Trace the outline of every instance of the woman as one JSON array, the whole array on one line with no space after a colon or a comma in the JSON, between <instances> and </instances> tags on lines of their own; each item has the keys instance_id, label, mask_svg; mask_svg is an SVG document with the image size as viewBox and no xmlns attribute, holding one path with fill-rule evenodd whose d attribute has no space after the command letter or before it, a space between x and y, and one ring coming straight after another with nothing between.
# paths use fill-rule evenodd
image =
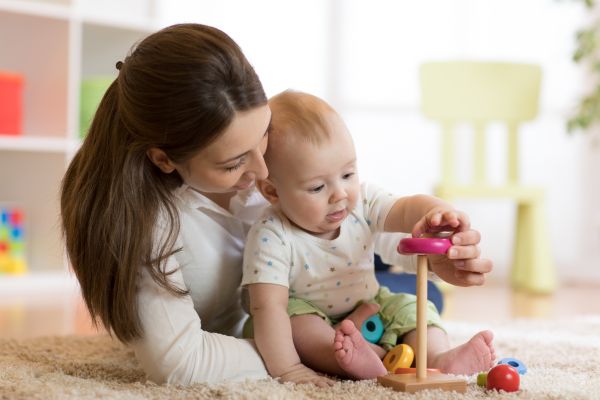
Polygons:
<instances>
[{"instance_id":1,"label":"woman","mask_svg":"<svg viewBox=\"0 0 600 400\"><path fill-rule=\"evenodd\" d=\"M235 338L239 334L245 315L240 306L239 284L241 279L243 246L248 229L267 205L253 185L256 179L265 179L268 173L263 158L266 147L270 113L265 94L257 75L234 41L218 29L196 24L183 24L166 28L144 39L123 62L116 63L120 73L103 98L84 143L70 164L63 182L61 198L62 221L69 259L80 283L83 296L91 315L120 340L130 345L151 381L181 384L267 377L267 372L252 342ZM461 241L456 256L431 259L431 269L448 282L464 286L483 283L484 274L491 270L491 262L478 258L479 233L470 229L454 237ZM381 256L394 263L393 239L380 240Z\"/></svg>"}]
</instances>

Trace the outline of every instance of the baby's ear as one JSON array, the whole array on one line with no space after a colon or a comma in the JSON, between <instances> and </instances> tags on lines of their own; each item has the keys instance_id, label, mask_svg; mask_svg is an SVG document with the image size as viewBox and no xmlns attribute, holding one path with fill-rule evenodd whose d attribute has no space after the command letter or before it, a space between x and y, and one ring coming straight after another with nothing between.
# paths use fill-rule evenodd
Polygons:
<instances>
[{"instance_id":1,"label":"baby's ear","mask_svg":"<svg viewBox=\"0 0 600 400\"><path fill-rule=\"evenodd\" d=\"M278 197L277 191L275 186L269 178L263 180L258 180L256 183L257 188L263 196L268 202L272 204L276 204L279 198Z\"/></svg>"}]
</instances>

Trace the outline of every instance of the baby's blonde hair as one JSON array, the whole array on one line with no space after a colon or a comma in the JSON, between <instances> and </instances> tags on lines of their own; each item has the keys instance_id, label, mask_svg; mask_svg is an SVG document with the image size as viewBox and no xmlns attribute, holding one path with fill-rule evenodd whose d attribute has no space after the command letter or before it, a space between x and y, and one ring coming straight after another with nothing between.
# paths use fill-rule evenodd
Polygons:
<instances>
[{"instance_id":1,"label":"baby's blonde hair","mask_svg":"<svg viewBox=\"0 0 600 400\"><path fill-rule=\"evenodd\" d=\"M287 90L270 98L268 103L272 112L272 117L269 129L269 141L273 141L273 145L283 139L287 141L292 137L295 139L301 139L317 145L322 143L330 138L330 131L331 127L327 120L326 116L331 113L335 114L335 110L326 102L318 97L310 94L292 90Z\"/></svg>"}]
</instances>

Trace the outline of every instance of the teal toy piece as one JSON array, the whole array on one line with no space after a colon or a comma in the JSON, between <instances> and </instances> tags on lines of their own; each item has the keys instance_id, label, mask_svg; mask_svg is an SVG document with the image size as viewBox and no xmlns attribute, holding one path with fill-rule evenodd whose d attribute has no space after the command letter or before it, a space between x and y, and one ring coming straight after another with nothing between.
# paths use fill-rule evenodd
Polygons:
<instances>
[{"instance_id":1,"label":"teal toy piece","mask_svg":"<svg viewBox=\"0 0 600 400\"><path fill-rule=\"evenodd\" d=\"M361 328L361 332L363 337L370 343L378 343L382 336L384 332L384 327L380 317L376 314L366 320L365 320Z\"/></svg>"},{"instance_id":2,"label":"teal toy piece","mask_svg":"<svg viewBox=\"0 0 600 400\"><path fill-rule=\"evenodd\" d=\"M523 375L527 373L527 368L525 364L519 360L514 358L504 358L500 360L497 362L498 365L505 364L509 365L515 368L519 374L519 375Z\"/></svg>"}]
</instances>

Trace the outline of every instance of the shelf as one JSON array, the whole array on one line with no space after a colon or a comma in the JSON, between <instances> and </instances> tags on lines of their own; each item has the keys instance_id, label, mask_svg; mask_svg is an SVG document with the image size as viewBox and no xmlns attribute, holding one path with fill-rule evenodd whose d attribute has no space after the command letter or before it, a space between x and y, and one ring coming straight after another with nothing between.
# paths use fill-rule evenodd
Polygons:
<instances>
[{"instance_id":1,"label":"shelf","mask_svg":"<svg viewBox=\"0 0 600 400\"><path fill-rule=\"evenodd\" d=\"M96 76L111 77L115 78L119 75L115 65L118 60L123 61L134 44L147 36L148 32L141 30L136 30L121 28L109 28L105 26L93 24L84 24L82 30L82 47L81 78L86 78Z\"/></svg>"},{"instance_id":2,"label":"shelf","mask_svg":"<svg viewBox=\"0 0 600 400\"><path fill-rule=\"evenodd\" d=\"M6 301L12 296L19 296L26 292L30 297L34 294L38 295L52 293L62 294L63 295L69 293L78 294L80 290L79 284L75 276L71 271L63 270L64 271L46 272L32 272L22 275L0 275L0 292L3 295L1 300Z\"/></svg>"},{"instance_id":3,"label":"shelf","mask_svg":"<svg viewBox=\"0 0 600 400\"><path fill-rule=\"evenodd\" d=\"M99 0L79 0L77 11L79 19L85 24L91 24L105 27L149 33L156 29L155 16L155 0L102 0L99 8Z\"/></svg>"},{"instance_id":4,"label":"shelf","mask_svg":"<svg viewBox=\"0 0 600 400\"><path fill-rule=\"evenodd\" d=\"M64 153L71 150L73 147L77 147L79 143L72 143L74 141L63 138L35 137L25 136L4 136L0 135L0 151L12 151L33 152Z\"/></svg>"},{"instance_id":5,"label":"shelf","mask_svg":"<svg viewBox=\"0 0 600 400\"><path fill-rule=\"evenodd\" d=\"M10 204L23 210L23 221L26 259L29 270L39 272L50 270L58 271L65 269L64 246L61 233L60 216L60 185L66 169L67 152L43 152L31 153L16 151L1 151L0 156L0 203Z\"/></svg>"},{"instance_id":6,"label":"shelf","mask_svg":"<svg viewBox=\"0 0 600 400\"><path fill-rule=\"evenodd\" d=\"M84 23L114 28L143 31L148 33L152 32L156 29L156 25L152 19L140 17L133 20L126 17L120 18L112 16L96 15L75 15L71 16L71 11L65 6L47 4L39 5L26 2L23 3L10 0L0 0L0 11L23 15L26 16L47 18L67 21L70 19L75 20L79 20Z\"/></svg>"},{"instance_id":7,"label":"shelf","mask_svg":"<svg viewBox=\"0 0 600 400\"><path fill-rule=\"evenodd\" d=\"M55 19L68 20L71 16L71 11L68 5L49 2L17 0L0 0L0 11L4 11L21 14Z\"/></svg>"},{"instance_id":8,"label":"shelf","mask_svg":"<svg viewBox=\"0 0 600 400\"><path fill-rule=\"evenodd\" d=\"M38 17L30 15L0 12L0 36L2 40L2 55L0 59L0 69L21 74L24 78L23 89L23 131L25 136L33 135L47 137L64 137L64 133L68 131L67 114L68 105L69 57L69 21Z\"/></svg>"},{"instance_id":9,"label":"shelf","mask_svg":"<svg viewBox=\"0 0 600 400\"><path fill-rule=\"evenodd\" d=\"M85 24L95 25L108 28L112 28L149 33L155 31L155 26L152 20L144 17L133 20L129 18L124 18L120 19L114 16L92 15L87 16L83 16L81 21Z\"/></svg>"},{"instance_id":10,"label":"shelf","mask_svg":"<svg viewBox=\"0 0 600 400\"><path fill-rule=\"evenodd\" d=\"M0 70L23 75L22 106L22 135L0 134L0 203L12 204L24 210L25 251L30 275L23 277L0 276L0 293L10 288L18 293L20 287L65 287L59 278L46 274L52 271L66 272L66 260L60 220L60 188L67 167L83 141L79 138L80 92L82 80L101 76L116 77L118 72L115 68L116 61L123 60L133 45L156 29L156 0L0 0L0 40L1 44Z\"/></svg>"}]
</instances>

